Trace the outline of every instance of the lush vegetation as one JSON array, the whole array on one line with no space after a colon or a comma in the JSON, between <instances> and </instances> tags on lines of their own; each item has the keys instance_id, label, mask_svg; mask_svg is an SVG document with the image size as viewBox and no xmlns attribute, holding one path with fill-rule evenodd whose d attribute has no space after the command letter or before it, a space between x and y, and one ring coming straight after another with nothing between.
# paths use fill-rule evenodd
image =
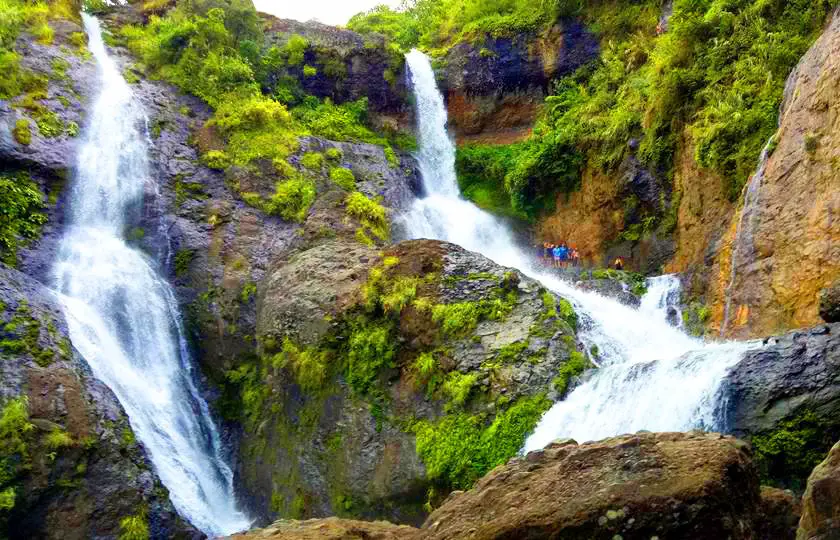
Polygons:
<instances>
[{"instance_id":1,"label":"lush vegetation","mask_svg":"<svg viewBox=\"0 0 840 540\"><path fill-rule=\"evenodd\" d=\"M676 149L685 135L692 141L697 163L720 174L729 197L734 199L754 170L762 147L776 131L778 111L786 77L818 34L836 0L675 0L666 32L660 32L661 0L604 0L584 3L578 0L557 0L518 2L510 0L419 0L400 13L381 7L353 18L349 27L361 32L382 32L404 48L418 46L441 56L450 45L467 39L480 46L488 38L541 29L565 15L581 18L602 39L599 59L556 82L530 139L514 146L481 146L460 149L458 167L464 192L489 210L532 218L550 205L555 194L577 188L583 165L613 172L631 152L649 168L667 176L673 172ZM649 229L665 219L664 208L646 208L638 220L648 219Z\"/></svg>"},{"instance_id":2,"label":"lush vegetation","mask_svg":"<svg viewBox=\"0 0 840 540\"><path fill-rule=\"evenodd\" d=\"M203 99L215 109L214 115L196 139L205 164L215 169L243 168L252 176L272 176L276 182L274 194L242 192L242 198L247 203L289 221L303 221L317 194L317 186L307 176L322 169L323 156L311 152L300 160L303 171L297 171L288 160L299 148L298 137L313 135L337 141L365 142L385 146L386 155L395 156L391 145L411 146L411 141L395 134L379 135L368 126L367 99L340 104L307 95L302 89L301 78L316 76L318 69L303 65L305 55L313 48L303 36L292 35L283 45L269 45L263 34L262 25L251 3L246 0L182 0L165 14L152 14L145 26L125 25L118 36L139 58L147 75L164 79ZM333 180L346 189L354 190L345 172L335 172ZM376 237L384 237L380 229L369 227ZM345 67L340 63L332 71ZM234 189L240 186L232 179Z\"/></svg>"},{"instance_id":3,"label":"lush vegetation","mask_svg":"<svg viewBox=\"0 0 840 540\"><path fill-rule=\"evenodd\" d=\"M16 483L19 479L19 475L29 467L29 444L30 434L34 429L34 425L29 422L28 404L24 397L7 401L0 410L0 526L4 521L4 514L14 507L17 493Z\"/></svg>"},{"instance_id":4,"label":"lush vegetation","mask_svg":"<svg viewBox=\"0 0 840 540\"><path fill-rule=\"evenodd\" d=\"M32 181L27 173L22 172L14 174L0 173L0 235L0 260L6 264L15 265L17 250L39 236L41 227L46 222L47 218L43 211L45 207L44 197L36 183Z\"/></svg>"}]
</instances>

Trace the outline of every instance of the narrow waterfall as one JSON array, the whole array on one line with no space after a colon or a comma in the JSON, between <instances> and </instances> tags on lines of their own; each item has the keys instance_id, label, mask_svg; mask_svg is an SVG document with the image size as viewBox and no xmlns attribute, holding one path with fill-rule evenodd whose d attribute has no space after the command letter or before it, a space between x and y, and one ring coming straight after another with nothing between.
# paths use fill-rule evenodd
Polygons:
<instances>
[{"instance_id":1,"label":"narrow waterfall","mask_svg":"<svg viewBox=\"0 0 840 540\"><path fill-rule=\"evenodd\" d=\"M748 344L707 344L686 335L668 323L661 309L633 309L595 293L584 291L536 266L533 260L518 249L504 224L459 196L454 165L454 147L446 129L446 111L429 59L416 49L407 55L416 109L420 150L417 155L427 195L417 201L401 219L403 228L411 238L431 238L449 241L481 253L500 264L516 268L572 302L582 319L580 337L587 346L598 345L600 369L546 414L526 444L526 450L540 448L555 438L570 436L582 441L641 430L684 430L696 427L714 428L715 394L728 368L738 361ZM652 293L660 289L658 281Z\"/></svg>"},{"instance_id":2,"label":"narrow waterfall","mask_svg":"<svg viewBox=\"0 0 840 540\"><path fill-rule=\"evenodd\" d=\"M732 296L737 276L738 265L750 262L754 257L753 237L757 221L761 187L767 164L777 135L773 135L768 141L762 151L757 169L745 187L743 203L736 228L736 231L731 250L730 269L730 278L724 292L725 298L723 319L720 330L720 335L725 336L731 318Z\"/></svg>"},{"instance_id":3,"label":"narrow waterfall","mask_svg":"<svg viewBox=\"0 0 840 540\"><path fill-rule=\"evenodd\" d=\"M96 377L109 386L127 412L132 427L149 452L155 468L179 513L209 536L233 533L249 528L249 520L236 506L231 470L225 462L221 440L206 403L197 389L192 362L184 339L176 299L167 281L156 272L156 262L126 244L123 234L140 212L146 187L154 185L148 169L146 123L144 112L106 51L97 19L83 14L90 49L98 65L101 88L86 126L72 189L72 213L53 270L56 289L61 292L73 344L82 353Z\"/></svg>"}]
</instances>

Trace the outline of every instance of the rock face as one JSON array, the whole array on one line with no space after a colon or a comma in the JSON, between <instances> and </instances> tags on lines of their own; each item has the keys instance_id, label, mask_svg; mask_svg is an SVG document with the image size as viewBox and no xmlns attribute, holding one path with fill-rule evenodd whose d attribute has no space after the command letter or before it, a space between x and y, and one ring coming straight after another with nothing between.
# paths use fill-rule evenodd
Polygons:
<instances>
[{"instance_id":1,"label":"rock face","mask_svg":"<svg viewBox=\"0 0 840 540\"><path fill-rule=\"evenodd\" d=\"M233 535L230 540L248 540L252 539L283 540L405 540L415 537L419 531L409 526L399 526L384 522L368 522L331 518L302 521L279 521L268 527L238 535Z\"/></svg>"},{"instance_id":2,"label":"rock face","mask_svg":"<svg viewBox=\"0 0 840 540\"><path fill-rule=\"evenodd\" d=\"M820 322L818 310L818 293L835 281L840 273L840 182L835 157L840 147L840 103L835 92L840 80L840 17L836 13L833 20L816 43L802 59L788 80L775 150L767 161L765 173L757 188L755 211L740 239L731 234L729 241L739 246L741 255L737 260L727 335L735 337L765 336L788 329L811 326ZM728 285L731 269L729 264L721 264L724 271L715 286L722 289ZM714 314L717 324L723 321L723 309L720 305ZM731 258L731 248L721 252L721 257ZM720 293L718 298L725 299L727 295Z\"/></svg>"},{"instance_id":3,"label":"rock face","mask_svg":"<svg viewBox=\"0 0 840 540\"><path fill-rule=\"evenodd\" d=\"M480 40L460 43L451 49L443 61L442 90L447 97L450 121L459 142L512 143L527 137L545 98L549 82L555 78L571 72L596 56L598 51L597 39L577 21L564 21L538 35L524 34L509 38L486 37Z\"/></svg>"},{"instance_id":4,"label":"rock face","mask_svg":"<svg viewBox=\"0 0 840 540\"><path fill-rule=\"evenodd\" d=\"M718 402L723 404L720 416L723 428L727 432L753 441L762 472L769 480L800 489L812 467L820 460L832 443L840 437L840 398L840 324L821 326L807 332L796 332L777 338L772 338L762 345L746 353L742 361L731 370L722 386Z\"/></svg>"},{"instance_id":5,"label":"rock face","mask_svg":"<svg viewBox=\"0 0 840 540\"><path fill-rule=\"evenodd\" d=\"M831 449L825 460L816 467L808 479L807 489L803 497L802 510L802 515L796 536L797 540L828 540L840 537L840 442Z\"/></svg>"},{"instance_id":6,"label":"rock face","mask_svg":"<svg viewBox=\"0 0 840 540\"><path fill-rule=\"evenodd\" d=\"M323 98L329 98L338 103L367 98L372 110L389 117L401 127L407 127L412 112L409 106L407 80L403 55L398 51L387 48L383 37L376 35L362 36L352 31L325 25L314 21L306 22L277 18L263 14L267 30L266 34L270 43L283 46L291 36L303 37L308 42L301 65L295 72L302 87L307 94ZM303 69L305 65L317 69L316 75L305 75Z\"/></svg>"},{"instance_id":7,"label":"rock face","mask_svg":"<svg viewBox=\"0 0 840 540\"><path fill-rule=\"evenodd\" d=\"M641 433L578 446L574 441L559 441L496 469L485 477L470 492L453 494L443 505L432 513L424 524L425 539L499 539L503 538L556 539L647 539L651 538L744 539L752 538L760 502L758 479L747 445L733 438L714 434Z\"/></svg>"},{"instance_id":8,"label":"rock face","mask_svg":"<svg viewBox=\"0 0 840 540\"><path fill-rule=\"evenodd\" d=\"M431 433L442 422L469 421L476 435L507 411L531 411L499 442L507 456L513 455L554 396L551 383L576 350L575 315L567 303L545 291L536 282L454 245L431 241L407 241L381 251L337 239L317 245L271 267L257 294L257 362L240 364L238 373L257 373L260 387L241 380L237 392L255 420L244 419L241 477L254 496L254 507L268 515L313 517L336 514L419 524L430 487L446 494L451 479L420 449L417 432ZM305 378L301 357L326 359L323 375L316 383ZM358 379L356 362L378 365L364 384ZM266 387L266 393L255 406L248 403L249 395ZM452 398L454 380L464 385L460 397ZM382 341L366 341L382 332L388 336ZM487 456L474 454L475 467ZM471 469L457 473L471 478Z\"/></svg>"},{"instance_id":9,"label":"rock face","mask_svg":"<svg viewBox=\"0 0 840 540\"><path fill-rule=\"evenodd\" d=\"M837 281L831 286L823 290L820 294L820 302L819 306L820 312L820 316L825 322L832 323L840 322L840 281Z\"/></svg>"},{"instance_id":10,"label":"rock face","mask_svg":"<svg viewBox=\"0 0 840 540\"><path fill-rule=\"evenodd\" d=\"M176 514L142 447L136 440L122 408L110 390L92 376L86 364L70 344L66 322L56 298L43 286L21 273L0 264L0 313L3 322L0 337L0 411L13 400L26 399L29 423L35 427L23 434L26 450L7 455L8 448L1 442L0 462L12 478L3 477L0 491L15 488L14 504L9 513L0 512L0 535L11 538L69 538L74 539L116 537L120 530L120 520L133 516L145 516L152 538L170 537L179 534L192 538L200 536Z\"/></svg>"}]
</instances>

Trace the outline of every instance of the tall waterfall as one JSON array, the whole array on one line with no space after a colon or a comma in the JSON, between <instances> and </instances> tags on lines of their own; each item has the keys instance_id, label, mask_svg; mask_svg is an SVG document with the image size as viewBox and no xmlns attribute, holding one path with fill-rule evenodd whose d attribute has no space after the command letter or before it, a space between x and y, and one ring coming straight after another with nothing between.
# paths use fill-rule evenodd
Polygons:
<instances>
[{"instance_id":1,"label":"tall waterfall","mask_svg":"<svg viewBox=\"0 0 840 540\"><path fill-rule=\"evenodd\" d=\"M454 147L446 129L446 111L429 59L416 49L406 56L416 105L420 151L417 155L427 195L402 216L403 227L409 237L446 240L481 253L500 264L517 268L572 302L582 319L580 337L587 346L597 345L599 369L563 401L556 404L544 417L526 444L526 450L540 448L555 438L570 436L582 441L641 430L684 430L696 427L715 428L714 399L721 381L728 369L738 361L748 344L707 344L686 335L669 323L659 307L660 297L645 300L645 309L636 310L592 292L583 291L535 265L533 260L518 249L504 224L459 196L454 165ZM662 280L650 292L659 295L663 286L674 286L673 281Z\"/></svg>"},{"instance_id":2,"label":"tall waterfall","mask_svg":"<svg viewBox=\"0 0 840 540\"><path fill-rule=\"evenodd\" d=\"M249 527L249 519L236 508L231 469L226 465L221 440L206 404L196 386L193 365L183 335L177 303L168 282L157 273L155 261L125 243L123 235L141 209L146 186L154 186L147 163L146 115L105 49L97 19L83 15L91 51L97 62L102 87L95 102L78 159L71 200L72 212L53 270L56 288L63 294L63 307L68 321L72 342L89 364L95 376L110 387L126 411L132 427L149 452L155 468L179 513L209 536L238 532Z\"/></svg>"}]
</instances>

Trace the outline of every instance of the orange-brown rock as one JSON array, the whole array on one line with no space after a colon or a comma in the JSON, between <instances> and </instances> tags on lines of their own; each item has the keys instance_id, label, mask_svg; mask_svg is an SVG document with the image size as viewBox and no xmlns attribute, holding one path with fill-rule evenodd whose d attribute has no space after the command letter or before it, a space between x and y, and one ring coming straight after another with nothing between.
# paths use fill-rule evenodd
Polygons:
<instances>
[{"instance_id":1,"label":"orange-brown rock","mask_svg":"<svg viewBox=\"0 0 840 540\"><path fill-rule=\"evenodd\" d=\"M796 536L797 540L826 540L840 538L840 442L831 449L826 459L814 469L808 480L807 488L802 500L802 515Z\"/></svg>"},{"instance_id":2,"label":"orange-brown rock","mask_svg":"<svg viewBox=\"0 0 840 540\"><path fill-rule=\"evenodd\" d=\"M569 441L555 443L496 469L485 477L470 492L454 494L428 518L424 525L424 538L478 540L525 538L532 539L642 539L659 538L704 540L756 538L761 507L758 478L747 445L731 437L700 433L641 433L580 445Z\"/></svg>"},{"instance_id":3,"label":"orange-brown rock","mask_svg":"<svg viewBox=\"0 0 840 540\"><path fill-rule=\"evenodd\" d=\"M241 534L233 535L230 540L256 540L260 539L283 540L403 540L416 538L419 531L412 527L395 525L385 522L367 522L341 519L331 518L302 521L285 520L276 522L267 528L254 530Z\"/></svg>"},{"instance_id":4,"label":"orange-brown rock","mask_svg":"<svg viewBox=\"0 0 840 540\"><path fill-rule=\"evenodd\" d=\"M835 16L833 21L792 73L787 86L775 150L769 158L764 175L756 183L756 203L752 220L745 220L738 238L733 238L736 227L731 227L729 240L741 254L735 261L735 275L726 334L735 337L770 335L791 328L811 326L819 323L818 294L840 275L840 98L840 16ZM726 264L721 263L721 276L716 281L716 299L725 298L720 288L728 286L731 277ZM714 311L715 322L720 326L725 318L719 303ZM722 250L721 257L731 256L731 250Z\"/></svg>"}]
</instances>

